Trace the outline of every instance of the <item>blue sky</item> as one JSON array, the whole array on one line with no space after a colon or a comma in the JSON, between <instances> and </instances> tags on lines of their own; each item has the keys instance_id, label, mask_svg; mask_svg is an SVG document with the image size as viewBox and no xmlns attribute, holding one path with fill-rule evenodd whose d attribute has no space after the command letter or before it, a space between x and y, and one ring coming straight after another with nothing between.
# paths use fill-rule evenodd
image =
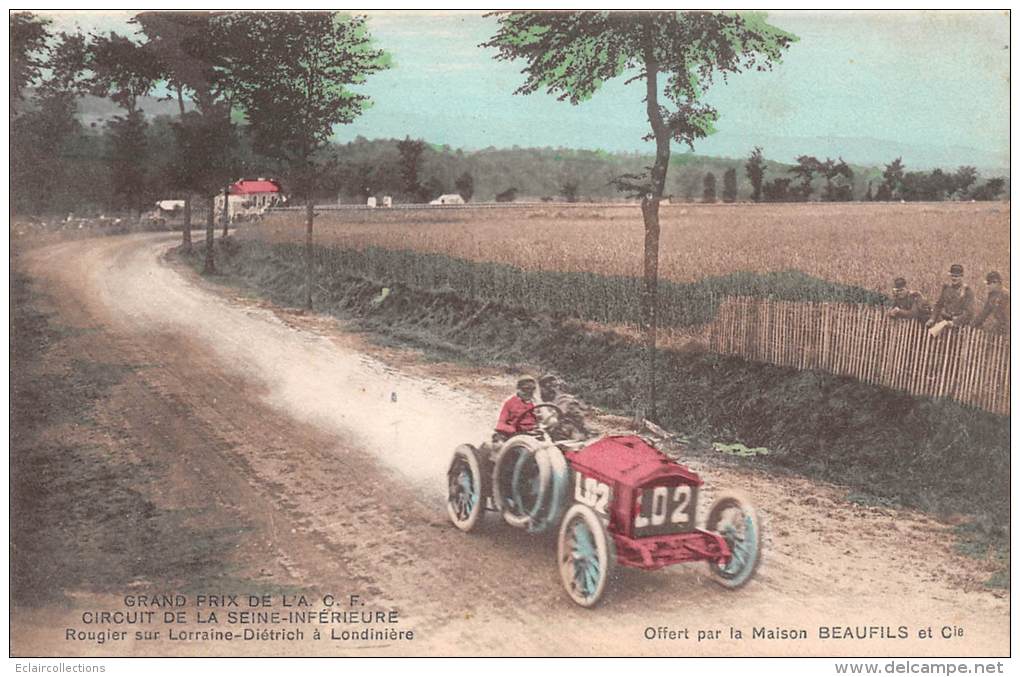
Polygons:
<instances>
[{"instance_id":1,"label":"blue sky","mask_svg":"<svg viewBox=\"0 0 1020 677\"><path fill-rule=\"evenodd\" d=\"M783 12L770 12L770 22L800 37L773 72L740 74L714 84L706 99L720 110L719 132L695 146L698 153L744 157L755 144L763 146L767 157L787 161L800 154L840 155L852 162L878 164L901 154L909 167L973 164L983 168L1009 167L1009 17L1007 12ZM419 136L431 142L464 148L547 146L652 152L651 143L641 141L648 128L643 114L642 85L610 82L589 101L575 107L540 92L526 97L511 94L522 81L519 64L493 61L491 51L477 46L493 34L496 20L477 13L368 11L370 29L379 46L393 54L395 68L373 76L360 90L372 97L375 105L353 124L338 128L337 139ZM127 11L103 14L87 13L57 16L57 29L79 22L86 30L96 28L126 30Z\"/></svg>"}]
</instances>

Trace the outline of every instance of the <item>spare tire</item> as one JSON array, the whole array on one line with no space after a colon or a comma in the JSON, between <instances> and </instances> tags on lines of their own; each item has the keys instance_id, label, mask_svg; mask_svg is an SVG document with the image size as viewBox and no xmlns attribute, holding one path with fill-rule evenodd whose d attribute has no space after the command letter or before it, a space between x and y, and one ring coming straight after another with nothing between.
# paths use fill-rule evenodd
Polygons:
<instances>
[{"instance_id":1,"label":"spare tire","mask_svg":"<svg viewBox=\"0 0 1020 677\"><path fill-rule=\"evenodd\" d=\"M494 502L506 522L512 526L534 532L544 531L552 524L557 523L565 504L568 468L562 454L555 445L528 435L518 435L503 444L493 466L492 482Z\"/></svg>"}]
</instances>

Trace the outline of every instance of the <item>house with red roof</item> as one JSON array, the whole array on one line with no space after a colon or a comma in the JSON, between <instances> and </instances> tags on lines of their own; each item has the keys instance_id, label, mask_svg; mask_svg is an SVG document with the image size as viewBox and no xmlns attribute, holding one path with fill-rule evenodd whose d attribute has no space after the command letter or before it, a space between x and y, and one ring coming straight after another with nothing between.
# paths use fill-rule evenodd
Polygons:
<instances>
[{"instance_id":1,"label":"house with red roof","mask_svg":"<svg viewBox=\"0 0 1020 677\"><path fill-rule=\"evenodd\" d=\"M282 205L286 203L287 199L278 180L259 177L255 179L240 179L229 186L229 212L232 220L242 220L264 213L269 207ZM223 194L216 196L215 205L215 212L221 215L223 206Z\"/></svg>"}]
</instances>

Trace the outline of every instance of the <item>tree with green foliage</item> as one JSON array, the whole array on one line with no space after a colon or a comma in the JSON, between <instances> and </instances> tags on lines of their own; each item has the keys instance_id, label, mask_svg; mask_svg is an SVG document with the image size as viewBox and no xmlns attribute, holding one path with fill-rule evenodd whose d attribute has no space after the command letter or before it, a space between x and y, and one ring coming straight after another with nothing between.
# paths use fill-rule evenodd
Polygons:
<instances>
[{"instance_id":1,"label":"tree with green foliage","mask_svg":"<svg viewBox=\"0 0 1020 677\"><path fill-rule=\"evenodd\" d=\"M188 252L191 248L191 223L193 199L196 193L212 194L230 178L221 174L230 170L229 153L222 152L235 138L229 123L229 113L213 92L213 59L209 58L217 43L211 28L212 15L207 12L151 12L139 13L131 21L139 26L146 39L145 48L159 60L164 80L177 101L180 119L174 129L177 146L174 155L174 165L169 170L170 185L184 194L185 201L182 246ZM197 114L189 115L185 105L185 93L194 104ZM207 252L207 268L215 269L211 243ZM209 210L212 216L214 198L210 198ZM210 236L207 223L207 241Z\"/></svg>"},{"instance_id":2,"label":"tree with green foliage","mask_svg":"<svg viewBox=\"0 0 1020 677\"><path fill-rule=\"evenodd\" d=\"M899 197L902 189L905 168L901 157L897 157L893 162L886 165L883 174L883 181L877 192L876 199L882 201L890 201Z\"/></svg>"},{"instance_id":3,"label":"tree with green foliage","mask_svg":"<svg viewBox=\"0 0 1020 677\"><path fill-rule=\"evenodd\" d=\"M454 185L457 191L466 202L470 202L472 197L474 194L474 181L473 177L469 172L465 171L457 178Z\"/></svg>"},{"instance_id":4,"label":"tree with green foliage","mask_svg":"<svg viewBox=\"0 0 1020 677\"><path fill-rule=\"evenodd\" d=\"M813 156L803 155L797 158L797 162L795 166L788 170L790 174L799 179L799 184L794 188L789 191L791 198L800 201L808 201L813 191L813 181L815 174L821 170L822 164L818 159Z\"/></svg>"},{"instance_id":5,"label":"tree with green foliage","mask_svg":"<svg viewBox=\"0 0 1020 677\"><path fill-rule=\"evenodd\" d=\"M10 12L9 17L9 35L10 45L9 67L10 87L9 104L11 117L15 117L17 105L23 100L25 89L31 84L40 80L45 57L47 42L50 37L49 28L51 21L28 12Z\"/></svg>"},{"instance_id":6,"label":"tree with green foliage","mask_svg":"<svg viewBox=\"0 0 1020 677\"><path fill-rule=\"evenodd\" d=\"M999 195L1005 190L1005 179L1000 177L988 179L985 183L973 190L971 195L972 199L980 201L989 201L998 199Z\"/></svg>"},{"instance_id":7,"label":"tree with green foliage","mask_svg":"<svg viewBox=\"0 0 1020 677\"><path fill-rule=\"evenodd\" d=\"M111 135L110 161L114 196L119 198L120 204L140 214L148 198L147 194L149 162L146 138L147 120L138 105L139 98L148 94L163 76L163 66L154 54L143 46L121 35L112 32L107 35L94 35L87 49L86 67L92 73L87 85L94 96L108 97L124 109L125 115L116 116L107 125Z\"/></svg>"},{"instance_id":8,"label":"tree with green foliage","mask_svg":"<svg viewBox=\"0 0 1020 677\"><path fill-rule=\"evenodd\" d=\"M835 161L828 157L824 162L819 163L818 168L826 183L822 196L822 201L837 202L853 201L853 181L854 173L848 164L841 157Z\"/></svg>"},{"instance_id":9,"label":"tree with green foliage","mask_svg":"<svg viewBox=\"0 0 1020 677\"><path fill-rule=\"evenodd\" d=\"M306 307L312 307L313 271L312 262L314 215L313 197L318 173L318 153L328 144L336 125L352 123L370 103L369 96L351 91L350 86L363 83L367 76L389 67L389 57L382 51L374 48L364 17L331 11L301 12L231 12L218 16L216 23L226 46L227 55L217 73L218 80L234 93L234 101L244 110L255 151L279 160L289 168L306 203Z\"/></svg>"},{"instance_id":10,"label":"tree with green foliage","mask_svg":"<svg viewBox=\"0 0 1020 677\"><path fill-rule=\"evenodd\" d=\"M776 178L769 182L764 184L762 188L763 201L768 202L784 202L791 201L791 195L794 191L790 187L793 179L787 178Z\"/></svg>"},{"instance_id":11,"label":"tree with green foliage","mask_svg":"<svg viewBox=\"0 0 1020 677\"><path fill-rule=\"evenodd\" d=\"M12 204L15 208L27 207L38 214L52 208L50 201L65 179L66 167L63 156L65 146L81 129L76 116L78 96L84 92L84 80L86 41L84 35L63 33L53 36L47 31L48 21L26 13L11 14L11 133L10 152ZM36 88L31 103L22 109L23 92L30 84Z\"/></svg>"},{"instance_id":12,"label":"tree with green foliage","mask_svg":"<svg viewBox=\"0 0 1020 677\"><path fill-rule=\"evenodd\" d=\"M767 70L797 38L767 23L764 14L661 11L630 12L588 11L552 12L520 11L498 13L499 31L482 46L498 49L497 60L524 60L525 82L514 93L529 94L543 90L575 105L592 97L605 81L629 73L628 82L645 81L645 110L656 147L655 163L643 174L620 177L616 185L640 197L645 229L644 278L641 303L647 358L642 408L645 415L655 416L655 362L658 294L659 205L663 195L673 141L693 147L694 142L713 132L718 112L701 100L716 74L724 76L751 68Z\"/></svg>"},{"instance_id":13,"label":"tree with green foliage","mask_svg":"<svg viewBox=\"0 0 1020 677\"><path fill-rule=\"evenodd\" d=\"M747 175L752 185L752 194L751 199L756 202L761 201L764 176L767 166L764 161L762 148L756 146L751 153L745 167Z\"/></svg>"},{"instance_id":14,"label":"tree with green foliage","mask_svg":"<svg viewBox=\"0 0 1020 677\"><path fill-rule=\"evenodd\" d=\"M215 272L214 237L215 224L214 193L228 180L235 168L233 154L223 152L223 148L231 148L237 146L236 129L224 115L216 113L216 108L212 107L213 113L194 111L187 112L171 124L174 140L173 153L167 171L167 178L170 185L186 193L185 220L182 246L189 251L191 247L191 196L195 194L205 194L210 196L206 218L206 259L204 272L210 274Z\"/></svg>"},{"instance_id":15,"label":"tree with green foliage","mask_svg":"<svg viewBox=\"0 0 1020 677\"><path fill-rule=\"evenodd\" d=\"M723 179L723 185L722 198L724 202L729 203L736 202L738 193L737 180L737 172L735 168L731 167L724 172Z\"/></svg>"},{"instance_id":16,"label":"tree with green foliage","mask_svg":"<svg viewBox=\"0 0 1020 677\"><path fill-rule=\"evenodd\" d=\"M957 199L964 200L969 199L971 187L977 179L977 171L975 167L971 166L960 166L952 176L952 193Z\"/></svg>"},{"instance_id":17,"label":"tree with green foliage","mask_svg":"<svg viewBox=\"0 0 1020 677\"><path fill-rule=\"evenodd\" d=\"M426 145L423 140L413 140L408 136L397 144L400 160L400 174L402 181L402 189L410 199L421 201L428 201L423 199L424 190L419 177L421 161Z\"/></svg>"},{"instance_id":18,"label":"tree with green foliage","mask_svg":"<svg viewBox=\"0 0 1020 677\"><path fill-rule=\"evenodd\" d=\"M702 202L707 203L713 203L717 201L716 190L716 179L715 174L711 172L707 172L704 176L703 181Z\"/></svg>"}]
</instances>

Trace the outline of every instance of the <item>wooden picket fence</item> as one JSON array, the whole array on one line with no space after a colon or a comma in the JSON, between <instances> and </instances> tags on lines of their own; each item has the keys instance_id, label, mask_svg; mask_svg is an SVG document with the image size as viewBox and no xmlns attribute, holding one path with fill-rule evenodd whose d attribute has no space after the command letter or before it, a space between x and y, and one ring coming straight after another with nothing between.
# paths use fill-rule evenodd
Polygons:
<instances>
[{"instance_id":1,"label":"wooden picket fence","mask_svg":"<svg viewBox=\"0 0 1020 677\"><path fill-rule=\"evenodd\" d=\"M717 353L741 356L746 359L803 369L818 369L923 396L948 398L998 414L1010 415L1010 337L967 327L953 328L934 339L918 321L889 319L881 307L851 304L790 302L746 297L728 297L720 306L716 320L709 325L707 335L709 348Z\"/></svg>"}]
</instances>

